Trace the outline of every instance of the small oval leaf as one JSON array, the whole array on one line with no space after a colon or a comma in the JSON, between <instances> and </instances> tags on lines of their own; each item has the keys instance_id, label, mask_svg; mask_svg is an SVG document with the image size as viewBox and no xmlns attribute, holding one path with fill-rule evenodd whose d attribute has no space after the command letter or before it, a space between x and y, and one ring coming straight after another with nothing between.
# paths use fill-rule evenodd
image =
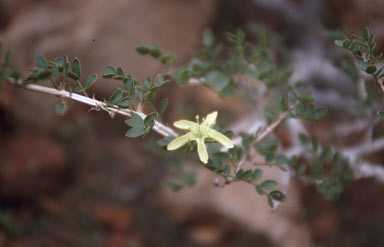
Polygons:
<instances>
[{"instance_id":1,"label":"small oval leaf","mask_svg":"<svg viewBox=\"0 0 384 247\"><path fill-rule=\"evenodd\" d=\"M39 68L43 68L44 69L48 68L48 63L46 59L47 58L45 58L42 56L38 56L36 59L36 63Z\"/></svg>"},{"instance_id":2,"label":"small oval leaf","mask_svg":"<svg viewBox=\"0 0 384 247\"><path fill-rule=\"evenodd\" d=\"M260 186L264 189L269 190L269 189L273 189L277 184L277 182L272 180L266 180L262 182Z\"/></svg>"},{"instance_id":3,"label":"small oval leaf","mask_svg":"<svg viewBox=\"0 0 384 247\"><path fill-rule=\"evenodd\" d=\"M77 79L80 79L81 75L81 66L80 62L78 58L77 59L76 57L72 63L72 71L77 77Z\"/></svg>"},{"instance_id":4,"label":"small oval leaf","mask_svg":"<svg viewBox=\"0 0 384 247\"><path fill-rule=\"evenodd\" d=\"M115 91L110 98L108 102L111 104L116 105L120 102L123 95L123 91L120 89L119 89Z\"/></svg>"},{"instance_id":5,"label":"small oval leaf","mask_svg":"<svg viewBox=\"0 0 384 247\"><path fill-rule=\"evenodd\" d=\"M89 76L88 77L84 83L84 88L85 90L90 88L95 82L97 78L97 75L95 74L93 74Z\"/></svg>"},{"instance_id":6,"label":"small oval leaf","mask_svg":"<svg viewBox=\"0 0 384 247\"><path fill-rule=\"evenodd\" d=\"M132 128L126 132L126 136L130 138L134 138L142 136L146 133L145 132L144 128L140 127L136 128Z\"/></svg>"}]
</instances>

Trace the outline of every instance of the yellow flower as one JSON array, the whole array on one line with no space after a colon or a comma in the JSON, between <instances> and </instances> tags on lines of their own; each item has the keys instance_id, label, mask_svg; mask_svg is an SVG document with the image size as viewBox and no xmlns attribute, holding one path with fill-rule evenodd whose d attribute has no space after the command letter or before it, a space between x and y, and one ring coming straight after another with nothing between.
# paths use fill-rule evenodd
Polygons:
<instances>
[{"instance_id":1,"label":"yellow flower","mask_svg":"<svg viewBox=\"0 0 384 247\"><path fill-rule=\"evenodd\" d=\"M196 123L188 120L182 120L174 122L174 126L178 128L187 130L191 131L186 134L176 138L168 144L167 149L171 151L179 148L192 141L196 141L197 145L197 149L200 160L205 164L207 163L209 158L207 150L204 142L207 137L214 140L228 148L232 148L235 146L230 139L224 135L217 131L211 128L215 124L218 112L216 110L215 112L208 114L201 124Z\"/></svg>"}]
</instances>

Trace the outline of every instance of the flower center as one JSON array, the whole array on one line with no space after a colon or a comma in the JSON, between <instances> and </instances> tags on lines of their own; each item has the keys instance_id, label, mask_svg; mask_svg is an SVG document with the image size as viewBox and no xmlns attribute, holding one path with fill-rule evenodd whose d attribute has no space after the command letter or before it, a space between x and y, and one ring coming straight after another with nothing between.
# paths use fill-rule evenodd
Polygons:
<instances>
[{"instance_id":1,"label":"flower center","mask_svg":"<svg viewBox=\"0 0 384 247\"><path fill-rule=\"evenodd\" d=\"M207 135L207 131L209 128L209 127L202 124L203 125L200 125L193 131L195 136L198 138L202 138L206 136Z\"/></svg>"}]
</instances>

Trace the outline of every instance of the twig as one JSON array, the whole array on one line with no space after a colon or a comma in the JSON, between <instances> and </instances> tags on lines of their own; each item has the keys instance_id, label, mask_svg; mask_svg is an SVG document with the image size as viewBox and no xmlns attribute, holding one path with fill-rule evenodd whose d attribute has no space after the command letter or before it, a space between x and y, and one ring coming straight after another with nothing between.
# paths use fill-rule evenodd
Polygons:
<instances>
[{"instance_id":1,"label":"twig","mask_svg":"<svg viewBox=\"0 0 384 247\"><path fill-rule=\"evenodd\" d=\"M112 107L101 101L84 96L64 90L60 90L53 88L39 85L35 84L28 84L21 87L29 90L43 93L57 96L61 98L67 98L84 104L89 105L97 109L101 109L106 111L109 113L114 113L129 117L131 117L131 113L135 113L139 115L143 120L146 116L143 112L138 112L128 109L119 109L118 106ZM156 132L163 136L170 136L177 137L178 135L170 128L156 121L155 120L155 124L153 128Z\"/></svg>"},{"instance_id":2,"label":"twig","mask_svg":"<svg viewBox=\"0 0 384 247\"><path fill-rule=\"evenodd\" d=\"M355 147L349 148L344 150L345 153L350 153L355 154L355 153L359 155L370 153L384 149L384 138L381 138L374 140L371 142L366 143L366 144Z\"/></svg>"},{"instance_id":3,"label":"twig","mask_svg":"<svg viewBox=\"0 0 384 247\"><path fill-rule=\"evenodd\" d=\"M287 118L289 113L293 108L293 106L286 111L280 114L279 118L273 123L267 127L264 131L257 136L256 141L257 142L259 142L265 138L272 132Z\"/></svg>"}]
</instances>

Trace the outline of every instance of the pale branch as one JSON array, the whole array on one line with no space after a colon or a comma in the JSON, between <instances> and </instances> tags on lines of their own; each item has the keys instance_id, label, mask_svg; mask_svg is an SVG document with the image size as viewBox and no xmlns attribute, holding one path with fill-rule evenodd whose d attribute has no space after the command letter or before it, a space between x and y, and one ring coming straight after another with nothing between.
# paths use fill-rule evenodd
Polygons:
<instances>
[{"instance_id":1,"label":"pale branch","mask_svg":"<svg viewBox=\"0 0 384 247\"><path fill-rule=\"evenodd\" d=\"M290 111L294 108L292 107L291 106L288 110L280 114L280 115L277 120L270 125L262 132L257 136L256 141L256 142L260 142L261 141L274 131L288 116Z\"/></svg>"},{"instance_id":2,"label":"pale branch","mask_svg":"<svg viewBox=\"0 0 384 247\"><path fill-rule=\"evenodd\" d=\"M377 151L383 150L384 148L384 138L381 138L368 142L362 145L357 146L350 148L344 150L344 152L349 153L361 155L374 152Z\"/></svg>"},{"instance_id":3,"label":"pale branch","mask_svg":"<svg viewBox=\"0 0 384 247\"><path fill-rule=\"evenodd\" d=\"M344 137L349 135L352 133L360 132L361 131L365 131L371 125L375 125L380 121L377 117L377 119L374 119L372 124L368 121L370 120L363 119L365 120L360 120L352 121L354 122L349 121L346 123L341 123L336 126L335 127L333 131L336 134L341 137Z\"/></svg>"},{"instance_id":4,"label":"pale branch","mask_svg":"<svg viewBox=\"0 0 384 247\"><path fill-rule=\"evenodd\" d=\"M378 182L384 183L384 167L381 165L367 162L359 163L358 160L358 153L349 151L348 153L344 150L337 150L340 154L348 158L351 163L350 167L352 170L354 175L354 179L364 178L369 177L375 178ZM295 146L287 150L284 150L283 153L288 156L294 156L292 155L300 156L304 156L304 157L308 156L307 152L303 148L299 146ZM334 151L336 149L331 149Z\"/></svg>"},{"instance_id":5,"label":"pale branch","mask_svg":"<svg viewBox=\"0 0 384 247\"><path fill-rule=\"evenodd\" d=\"M355 173L355 177L358 178L374 177L374 178L382 183L384 183L384 167L379 164L374 164L365 162L354 169Z\"/></svg>"},{"instance_id":6,"label":"pale branch","mask_svg":"<svg viewBox=\"0 0 384 247\"><path fill-rule=\"evenodd\" d=\"M78 94L45 86L34 84L28 84L20 86L29 90L52 95L62 98L70 99L90 106L96 109L100 109L112 114L119 114L124 116L131 117L131 113L133 112L139 115L144 119L146 116L144 113L135 111L128 109L122 109L117 106L113 107L109 106L104 102ZM368 177L374 177L379 181L384 183L384 167L366 162L360 165L351 167L354 172L355 178ZM368 145L347 150L341 150L340 153L351 159L351 162L356 162L359 154L380 149L384 146L384 140L380 139ZM282 113L277 120L267 127L257 136L256 141L257 142L261 141L274 131L288 116L289 110ZM172 129L156 121L153 129L159 134L163 136L169 136L178 137L177 133ZM300 120L291 119L288 123L289 129L291 129L297 134L296 132L306 132ZM305 151L300 146L295 145L295 147L289 150L285 150L284 153L288 155L305 155ZM283 176L284 181L282 191L287 192L291 175L290 172L286 172ZM249 130L250 134L254 134L260 131L262 125L261 121L256 121ZM238 137L233 139L234 142L240 143L242 138ZM243 163L241 160L236 168L237 172ZM275 210L278 206L277 204L274 208Z\"/></svg>"},{"instance_id":7,"label":"pale branch","mask_svg":"<svg viewBox=\"0 0 384 247\"><path fill-rule=\"evenodd\" d=\"M139 115L143 120L147 116L146 114L128 109L124 109L117 107L119 106L113 107L109 106L104 102L91 98L74 93L64 90L60 90L53 88L35 84L26 84L21 87L29 90L57 96L61 98L65 98L73 100L91 106L95 109L100 109L105 111L111 114L119 114L124 116L131 117L131 113L135 113ZM163 136L170 136L177 137L178 135L170 128L156 121L155 120L155 124L153 128L156 132Z\"/></svg>"},{"instance_id":8,"label":"pale branch","mask_svg":"<svg viewBox=\"0 0 384 247\"><path fill-rule=\"evenodd\" d=\"M190 78L187 84L190 85L197 85L202 83L203 81L203 79L191 78Z\"/></svg>"},{"instance_id":9,"label":"pale branch","mask_svg":"<svg viewBox=\"0 0 384 247\"><path fill-rule=\"evenodd\" d=\"M292 176L290 169L287 167L285 167L287 171L283 172L282 175L281 188L281 192L285 194L286 195L288 191L291 180L291 176ZM274 201L273 207L272 210L273 211L277 210L279 206L282 203L279 201Z\"/></svg>"},{"instance_id":10,"label":"pale branch","mask_svg":"<svg viewBox=\"0 0 384 247\"><path fill-rule=\"evenodd\" d=\"M255 120L251 121L254 122L251 128L250 127L247 133L250 135L255 135L257 136L255 142L259 142L266 138L269 135L288 117L289 113L293 108L293 106L291 106L288 110L280 114L280 115L277 120L270 125L266 127L262 130L263 129L263 125L265 125L265 121ZM237 164L233 176L228 180L232 181L235 177L237 173L245 162L245 157L243 157ZM241 143L241 138L239 135L238 137L233 139L234 144L240 145ZM240 121L237 125L243 126L245 125L244 121ZM234 127L234 129L239 129L239 127ZM263 132L259 133L261 129L262 131Z\"/></svg>"}]
</instances>

